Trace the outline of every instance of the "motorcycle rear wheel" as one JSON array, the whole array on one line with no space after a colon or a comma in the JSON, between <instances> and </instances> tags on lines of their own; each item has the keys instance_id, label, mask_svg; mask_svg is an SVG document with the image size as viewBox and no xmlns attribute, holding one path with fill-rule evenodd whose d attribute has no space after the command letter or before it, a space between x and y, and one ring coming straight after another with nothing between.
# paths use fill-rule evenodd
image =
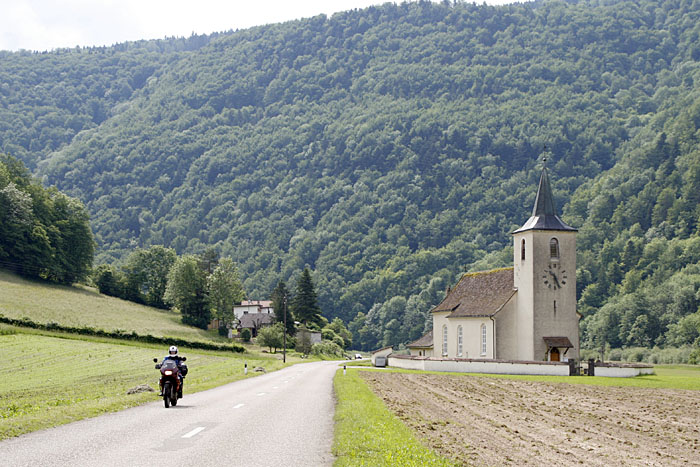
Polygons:
<instances>
[{"instance_id":1,"label":"motorcycle rear wheel","mask_svg":"<svg viewBox=\"0 0 700 467\"><path fill-rule=\"evenodd\" d=\"M163 387L163 399L165 408L169 408L170 404L171 387L171 383L170 382L166 382Z\"/></svg>"}]
</instances>

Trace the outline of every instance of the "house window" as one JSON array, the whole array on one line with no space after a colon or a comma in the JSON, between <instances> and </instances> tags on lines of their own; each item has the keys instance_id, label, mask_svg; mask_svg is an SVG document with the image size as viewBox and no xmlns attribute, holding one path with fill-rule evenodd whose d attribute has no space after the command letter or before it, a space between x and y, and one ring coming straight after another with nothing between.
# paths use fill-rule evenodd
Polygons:
<instances>
[{"instance_id":1,"label":"house window","mask_svg":"<svg viewBox=\"0 0 700 467\"><path fill-rule=\"evenodd\" d=\"M460 325L457 330L458 334L457 351L457 356L462 358L463 354L463 329L461 325Z\"/></svg>"},{"instance_id":2,"label":"house window","mask_svg":"<svg viewBox=\"0 0 700 467\"><path fill-rule=\"evenodd\" d=\"M448 333L447 326L443 325L442 331L443 335L442 352L442 356L447 356L448 350Z\"/></svg>"},{"instance_id":3,"label":"house window","mask_svg":"<svg viewBox=\"0 0 700 467\"><path fill-rule=\"evenodd\" d=\"M525 245L526 243L524 238L521 243L521 260L523 260L523 262L526 258L526 252Z\"/></svg>"},{"instance_id":4,"label":"house window","mask_svg":"<svg viewBox=\"0 0 700 467\"><path fill-rule=\"evenodd\" d=\"M553 259L558 259L559 257L559 246L558 241L555 237L550 240L550 257Z\"/></svg>"},{"instance_id":5,"label":"house window","mask_svg":"<svg viewBox=\"0 0 700 467\"><path fill-rule=\"evenodd\" d=\"M486 356L487 350L487 332L486 325L482 323L481 330L481 356Z\"/></svg>"}]
</instances>

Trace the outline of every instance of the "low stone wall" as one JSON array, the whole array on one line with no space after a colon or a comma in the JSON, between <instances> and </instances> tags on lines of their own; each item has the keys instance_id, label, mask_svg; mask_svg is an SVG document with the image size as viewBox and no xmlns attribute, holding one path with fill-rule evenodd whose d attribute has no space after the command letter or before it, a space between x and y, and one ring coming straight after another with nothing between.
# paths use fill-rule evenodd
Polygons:
<instances>
[{"instance_id":1,"label":"low stone wall","mask_svg":"<svg viewBox=\"0 0 700 467\"><path fill-rule=\"evenodd\" d=\"M502 374L541 375L569 376L569 365L564 362L539 362L517 361L474 359L460 359L456 358L448 359L429 357L420 357L400 355L390 355L387 364L391 367L429 371L475 373Z\"/></svg>"},{"instance_id":2,"label":"low stone wall","mask_svg":"<svg viewBox=\"0 0 700 467\"><path fill-rule=\"evenodd\" d=\"M594 370L595 376L612 377L633 377L641 375L645 375L654 374L654 370L653 366L641 364L620 364L596 362Z\"/></svg>"},{"instance_id":3,"label":"low stone wall","mask_svg":"<svg viewBox=\"0 0 700 467\"><path fill-rule=\"evenodd\" d=\"M468 359L424 357L391 354L388 358L388 366L398 368L427 371L473 373L498 374L534 375L568 376L570 371L568 362L550 362ZM653 374L653 366L638 364L623 364L597 363L594 370L595 376L614 377L631 377L646 374Z\"/></svg>"}]
</instances>

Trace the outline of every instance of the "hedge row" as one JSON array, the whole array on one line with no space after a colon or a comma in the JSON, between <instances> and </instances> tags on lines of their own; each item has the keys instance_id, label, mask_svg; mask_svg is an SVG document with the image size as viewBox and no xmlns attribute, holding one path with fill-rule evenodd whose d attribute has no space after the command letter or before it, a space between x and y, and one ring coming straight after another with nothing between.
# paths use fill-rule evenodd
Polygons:
<instances>
[{"instance_id":1,"label":"hedge row","mask_svg":"<svg viewBox=\"0 0 700 467\"><path fill-rule=\"evenodd\" d=\"M0 323L29 328L50 331L57 331L92 336L126 340L142 342L154 344L162 344L168 346L173 345L195 349L225 351L229 351L241 353L246 351L244 347L234 344L220 344L208 342L192 341L180 338L170 337L160 337L149 335L139 335L135 331L129 332L119 329L111 331L89 327L78 327L61 325L55 322L41 323L37 323L28 318L15 319L6 317L0 313Z\"/></svg>"}]
</instances>

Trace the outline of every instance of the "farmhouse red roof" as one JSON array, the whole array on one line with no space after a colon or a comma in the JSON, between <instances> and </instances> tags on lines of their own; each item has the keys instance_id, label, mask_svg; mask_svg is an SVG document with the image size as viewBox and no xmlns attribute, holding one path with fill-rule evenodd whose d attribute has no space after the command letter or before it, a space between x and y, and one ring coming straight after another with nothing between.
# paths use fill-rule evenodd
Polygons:
<instances>
[{"instance_id":1,"label":"farmhouse red roof","mask_svg":"<svg viewBox=\"0 0 700 467\"><path fill-rule=\"evenodd\" d=\"M513 285L513 268L504 268L495 270L464 274L460 280L439 305L434 308L431 312L451 312L448 318L461 317L477 317L492 316L500 310L516 292Z\"/></svg>"}]
</instances>

